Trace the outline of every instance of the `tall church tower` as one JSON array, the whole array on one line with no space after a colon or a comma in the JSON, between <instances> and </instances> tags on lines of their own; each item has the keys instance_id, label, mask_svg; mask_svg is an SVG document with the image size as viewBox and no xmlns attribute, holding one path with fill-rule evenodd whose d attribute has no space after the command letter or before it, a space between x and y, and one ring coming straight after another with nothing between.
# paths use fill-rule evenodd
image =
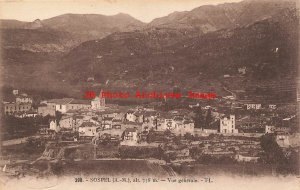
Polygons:
<instances>
[{"instance_id":1,"label":"tall church tower","mask_svg":"<svg viewBox=\"0 0 300 190\"><path fill-rule=\"evenodd\" d=\"M91 108L94 110L104 109L105 107L105 97L102 96L102 92L103 92L101 89L99 96L96 96L95 99L94 98L91 102Z\"/></svg>"},{"instance_id":2,"label":"tall church tower","mask_svg":"<svg viewBox=\"0 0 300 190\"><path fill-rule=\"evenodd\" d=\"M100 105L101 108L104 108L105 106L105 97L102 96L102 94L103 90L101 89L99 97Z\"/></svg>"}]
</instances>

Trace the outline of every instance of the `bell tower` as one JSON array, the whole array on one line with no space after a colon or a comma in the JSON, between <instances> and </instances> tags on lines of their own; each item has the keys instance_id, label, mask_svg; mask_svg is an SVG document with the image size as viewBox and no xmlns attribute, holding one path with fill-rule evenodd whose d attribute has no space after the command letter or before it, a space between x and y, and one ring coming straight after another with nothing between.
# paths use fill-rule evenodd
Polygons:
<instances>
[{"instance_id":1,"label":"bell tower","mask_svg":"<svg viewBox=\"0 0 300 190\"><path fill-rule=\"evenodd\" d=\"M103 91L102 88L99 95L100 107L104 108L105 106L105 97L102 96Z\"/></svg>"}]
</instances>

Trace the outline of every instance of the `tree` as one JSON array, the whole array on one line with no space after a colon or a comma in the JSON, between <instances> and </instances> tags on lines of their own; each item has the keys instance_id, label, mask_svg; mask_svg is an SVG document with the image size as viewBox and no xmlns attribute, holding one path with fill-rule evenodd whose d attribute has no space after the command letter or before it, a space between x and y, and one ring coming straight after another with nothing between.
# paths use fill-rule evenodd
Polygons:
<instances>
[{"instance_id":1,"label":"tree","mask_svg":"<svg viewBox=\"0 0 300 190\"><path fill-rule=\"evenodd\" d=\"M62 117L62 113L60 111L56 111L55 114L55 118L57 123L59 123Z\"/></svg>"},{"instance_id":2,"label":"tree","mask_svg":"<svg viewBox=\"0 0 300 190\"><path fill-rule=\"evenodd\" d=\"M36 133L38 131L38 127L37 127L40 123L37 119L30 117L23 118L19 118L12 116L5 116L3 120L3 127L1 132L5 134L5 135L2 137L6 139L19 138L32 135Z\"/></svg>"},{"instance_id":3,"label":"tree","mask_svg":"<svg viewBox=\"0 0 300 190\"><path fill-rule=\"evenodd\" d=\"M206 116L205 125L208 127L212 121L212 118L211 109L208 109Z\"/></svg>"},{"instance_id":4,"label":"tree","mask_svg":"<svg viewBox=\"0 0 300 190\"><path fill-rule=\"evenodd\" d=\"M202 110L201 106L199 106L194 109L195 116L194 118L195 128L201 128L204 122L203 116L202 114Z\"/></svg>"},{"instance_id":5,"label":"tree","mask_svg":"<svg viewBox=\"0 0 300 190\"><path fill-rule=\"evenodd\" d=\"M265 134L267 135L262 136L260 141L262 149L263 149L266 154L266 158L265 159L266 163L272 164L272 165L276 166L276 168L277 172L286 174L292 172L290 169L291 168L290 165L289 161L284 155L283 151L279 146L276 141L274 136L269 134Z\"/></svg>"},{"instance_id":6,"label":"tree","mask_svg":"<svg viewBox=\"0 0 300 190\"><path fill-rule=\"evenodd\" d=\"M265 151L266 155L266 159L267 163L276 164L284 160L285 160L284 154L283 153L281 149L278 145L275 140L275 137L271 135L267 134L263 136L262 136L260 141L262 149Z\"/></svg>"},{"instance_id":7,"label":"tree","mask_svg":"<svg viewBox=\"0 0 300 190\"><path fill-rule=\"evenodd\" d=\"M171 134L172 134L170 130L169 131L168 129L164 131L164 136L171 136Z\"/></svg>"},{"instance_id":8,"label":"tree","mask_svg":"<svg viewBox=\"0 0 300 190\"><path fill-rule=\"evenodd\" d=\"M194 140L194 136L190 133L186 133L185 135L184 133L184 138L187 140Z\"/></svg>"},{"instance_id":9,"label":"tree","mask_svg":"<svg viewBox=\"0 0 300 190\"><path fill-rule=\"evenodd\" d=\"M290 155L288 159L288 164L289 162L290 166L289 168L291 173L298 174L299 174L300 167L299 169L298 165L299 167L299 154L296 150L292 150Z\"/></svg>"}]
</instances>

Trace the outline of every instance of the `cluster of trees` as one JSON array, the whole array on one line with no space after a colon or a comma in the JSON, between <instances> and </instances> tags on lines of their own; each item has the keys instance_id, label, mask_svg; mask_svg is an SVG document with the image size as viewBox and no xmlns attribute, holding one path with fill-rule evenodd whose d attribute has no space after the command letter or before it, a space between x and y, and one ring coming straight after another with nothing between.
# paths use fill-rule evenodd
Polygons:
<instances>
[{"instance_id":1,"label":"cluster of trees","mask_svg":"<svg viewBox=\"0 0 300 190\"><path fill-rule=\"evenodd\" d=\"M217 157L209 155L208 155L202 154L204 155L199 156L197 160L198 163L207 164L230 164L237 163L237 161L233 158L229 156L225 156Z\"/></svg>"},{"instance_id":2,"label":"cluster of trees","mask_svg":"<svg viewBox=\"0 0 300 190\"><path fill-rule=\"evenodd\" d=\"M40 153L44 151L45 147L45 141L41 140L42 139L29 138L26 143L23 148L23 151L28 154Z\"/></svg>"},{"instance_id":3,"label":"cluster of trees","mask_svg":"<svg viewBox=\"0 0 300 190\"><path fill-rule=\"evenodd\" d=\"M201 144L200 147L194 147L190 149L190 153L191 157L195 159L198 163L205 164L230 164L237 163L237 162L233 157L224 155L225 156L217 157L212 155L204 154L203 153L202 147L205 145ZM233 151L235 151L234 149Z\"/></svg>"},{"instance_id":4,"label":"cluster of trees","mask_svg":"<svg viewBox=\"0 0 300 190\"><path fill-rule=\"evenodd\" d=\"M272 166L276 168L276 172L283 174L299 174L299 154L295 150L291 150L289 156L286 156L281 148L280 148L275 139L275 136L269 134L265 134L267 135L262 136L260 141L262 149L264 150L265 154L263 160L265 162L272 165Z\"/></svg>"},{"instance_id":5,"label":"cluster of trees","mask_svg":"<svg viewBox=\"0 0 300 190\"><path fill-rule=\"evenodd\" d=\"M212 116L211 109L208 109L208 110L205 115L204 117L204 114L203 114L201 106L197 106L199 107L194 108L195 117L194 118L195 128L201 128L205 126L205 127L209 127L211 123L213 120Z\"/></svg>"},{"instance_id":6,"label":"cluster of trees","mask_svg":"<svg viewBox=\"0 0 300 190\"><path fill-rule=\"evenodd\" d=\"M3 121L2 134L4 134L3 139L8 139L19 138L29 136L36 134L40 127L41 126L49 125L49 122L51 118L51 116L42 117L40 116L32 117L18 118L11 115L10 115L3 117Z\"/></svg>"},{"instance_id":7,"label":"cluster of trees","mask_svg":"<svg viewBox=\"0 0 300 190\"><path fill-rule=\"evenodd\" d=\"M142 158L140 159L147 158L153 158L162 159L164 155L163 151L161 147L135 147L125 146L121 146L119 149L119 154L121 158Z\"/></svg>"}]
</instances>

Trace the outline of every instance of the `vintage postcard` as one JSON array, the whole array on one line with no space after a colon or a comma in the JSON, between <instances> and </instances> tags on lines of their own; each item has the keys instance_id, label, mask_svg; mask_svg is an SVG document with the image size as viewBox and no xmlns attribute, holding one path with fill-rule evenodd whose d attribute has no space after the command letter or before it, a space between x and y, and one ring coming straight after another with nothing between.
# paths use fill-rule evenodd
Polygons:
<instances>
[{"instance_id":1,"label":"vintage postcard","mask_svg":"<svg viewBox=\"0 0 300 190\"><path fill-rule=\"evenodd\" d=\"M0 189L7 190L47 189L51 190L102 189L136 189L241 190L245 189L300 190L299 158L300 140L299 13L298 0L60 0L0 0L0 87L1 91L0 150Z\"/></svg>"}]
</instances>

